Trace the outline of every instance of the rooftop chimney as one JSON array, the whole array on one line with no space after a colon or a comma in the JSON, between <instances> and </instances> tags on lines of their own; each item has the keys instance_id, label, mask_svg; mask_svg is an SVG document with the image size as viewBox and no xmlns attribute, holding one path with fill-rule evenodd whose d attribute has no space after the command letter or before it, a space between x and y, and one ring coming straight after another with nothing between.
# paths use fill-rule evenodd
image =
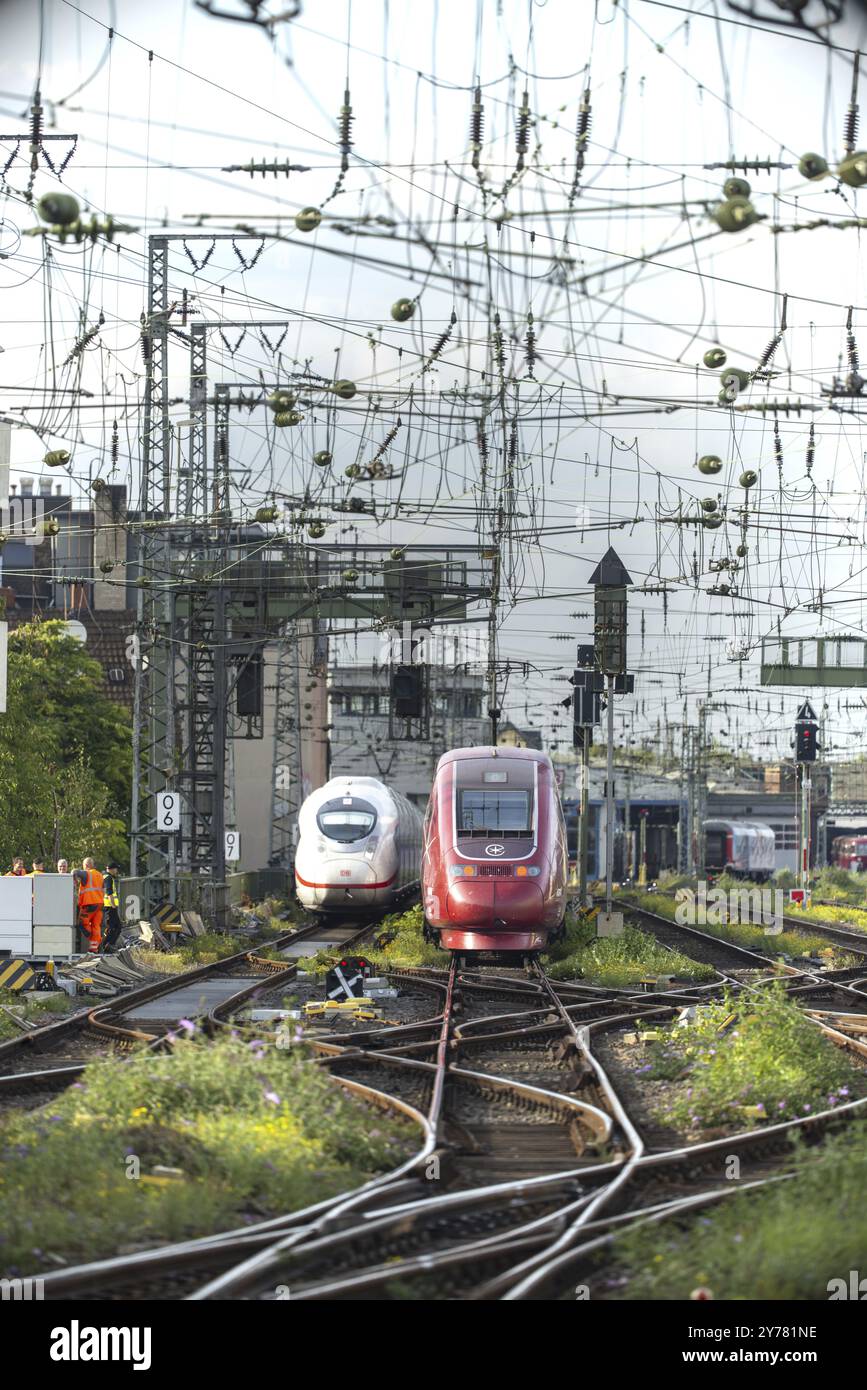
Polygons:
<instances>
[{"instance_id":1,"label":"rooftop chimney","mask_svg":"<svg viewBox=\"0 0 867 1390\"><path fill-rule=\"evenodd\" d=\"M49 476L40 478L39 486L40 494L42 496L50 496L52 489L52 480Z\"/></svg>"},{"instance_id":2,"label":"rooftop chimney","mask_svg":"<svg viewBox=\"0 0 867 1390\"><path fill-rule=\"evenodd\" d=\"M21 477L20 483L22 496L32 496L34 485L34 479L31 477Z\"/></svg>"}]
</instances>

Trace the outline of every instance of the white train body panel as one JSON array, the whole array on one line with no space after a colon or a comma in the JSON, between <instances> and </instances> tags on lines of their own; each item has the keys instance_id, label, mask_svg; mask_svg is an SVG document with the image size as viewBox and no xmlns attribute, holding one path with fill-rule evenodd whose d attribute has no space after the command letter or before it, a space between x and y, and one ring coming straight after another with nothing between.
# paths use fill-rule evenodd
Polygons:
<instances>
[{"instance_id":1,"label":"white train body panel","mask_svg":"<svg viewBox=\"0 0 867 1390\"><path fill-rule=\"evenodd\" d=\"M301 905L311 911L355 913L371 909L379 911L392 907L400 895L418 884L421 858L422 818L414 806L398 793L372 777L342 776L333 779L307 797L299 813L299 836L295 858L296 894Z\"/></svg>"}]
</instances>

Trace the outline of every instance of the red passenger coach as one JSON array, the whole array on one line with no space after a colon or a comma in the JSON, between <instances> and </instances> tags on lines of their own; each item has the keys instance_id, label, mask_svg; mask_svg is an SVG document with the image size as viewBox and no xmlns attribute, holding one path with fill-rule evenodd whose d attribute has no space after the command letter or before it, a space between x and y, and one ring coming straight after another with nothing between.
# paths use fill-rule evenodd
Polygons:
<instances>
[{"instance_id":1,"label":"red passenger coach","mask_svg":"<svg viewBox=\"0 0 867 1390\"><path fill-rule=\"evenodd\" d=\"M568 864L565 822L549 756L531 749L479 747L449 751L439 759L425 821L422 881L426 935L448 950L490 952L537 952L562 932L566 908Z\"/></svg>"}]
</instances>

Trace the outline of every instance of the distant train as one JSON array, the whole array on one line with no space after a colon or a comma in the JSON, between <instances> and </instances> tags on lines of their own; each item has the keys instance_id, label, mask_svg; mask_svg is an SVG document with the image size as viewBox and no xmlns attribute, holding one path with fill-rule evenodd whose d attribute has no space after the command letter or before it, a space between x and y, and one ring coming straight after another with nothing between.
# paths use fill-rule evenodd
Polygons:
<instances>
[{"instance_id":1,"label":"distant train","mask_svg":"<svg viewBox=\"0 0 867 1390\"><path fill-rule=\"evenodd\" d=\"M426 935L447 949L464 952L536 953L562 933L566 909L568 865L565 823L552 765L547 755L533 749L483 747L457 749L444 754L438 763L425 820L422 889Z\"/></svg>"},{"instance_id":2,"label":"distant train","mask_svg":"<svg viewBox=\"0 0 867 1390\"><path fill-rule=\"evenodd\" d=\"M831 847L831 859L834 867L862 872L867 870L867 836L838 836L833 839Z\"/></svg>"},{"instance_id":3,"label":"distant train","mask_svg":"<svg viewBox=\"0 0 867 1390\"><path fill-rule=\"evenodd\" d=\"M416 808L403 796L373 777L341 776L331 780L307 797L299 812L299 838L295 858L295 879L298 901L313 912L342 912L354 915L361 911L389 909L418 886L422 838L422 819Z\"/></svg>"},{"instance_id":4,"label":"distant train","mask_svg":"<svg viewBox=\"0 0 867 1390\"><path fill-rule=\"evenodd\" d=\"M704 845L704 864L707 875L717 875L724 872L761 883L771 877L775 869L775 833L770 826L756 821L713 819L703 821Z\"/></svg>"}]
</instances>

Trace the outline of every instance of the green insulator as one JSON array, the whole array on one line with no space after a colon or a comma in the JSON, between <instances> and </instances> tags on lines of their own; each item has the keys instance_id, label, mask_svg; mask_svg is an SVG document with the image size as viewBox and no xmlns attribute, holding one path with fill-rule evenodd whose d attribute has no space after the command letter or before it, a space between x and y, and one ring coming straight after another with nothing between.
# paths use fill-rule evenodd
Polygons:
<instances>
[{"instance_id":1,"label":"green insulator","mask_svg":"<svg viewBox=\"0 0 867 1390\"><path fill-rule=\"evenodd\" d=\"M707 513L713 513L717 511L718 505L717 500L710 498L703 498L700 504L703 511Z\"/></svg>"},{"instance_id":2,"label":"green insulator","mask_svg":"<svg viewBox=\"0 0 867 1390\"><path fill-rule=\"evenodd\" d=\"M322 213L317 207L307 207L299 211L295 216L295 223L298 230L304 233L309 233L317 229L321 222L322 218Z\"/></svg>"},{"instance_id":3,"label":"green insulator","mask_svg":"<svg viewBox=\"0 0 867 1390\"><path fill-rule=\"evenodd\" d=\"M801 157L798 165L798 169L802 176L809 180L818 180L827 176L829 172L829 166L827 160L822 156L813 152L808 152Z\"/></svg>"},{"instance_id":4,"label":"green insulator","mask_svg":"<svg viewBox=\"0 0 867 1390\"><path fill-rule=\"evenodd\" d=\"M61 449L48 451L43 460L44 464L49 467L58 467L65 466L70 460L71 456L68 451Z\"/></svg>"},{"instance_id":5,"label":"green insulator","mask_svg":"<svg viewBox=\"0 0 867 1390\"><path fill-rule=\"evenodd\" d=\"M268 407L276 413L290 410L294 407L296 400L296 394L286 389L279 389L269 394L267 401Z\"/></svg>"},{"instance_id":6,"label":"green insulator","mask_svg":"<svg viewBox=\"0 0 867 1390\"><path fill-rule=\"evenodd\" d=\"M342 379L334 382L332 387L332 391L341 398L348 400L353 398L358 390L355 383L348 380Z\"/></svg>"},{"instance_id":7,"label":"green insulator","mask_svg":"<svg viewBox=\"0 0 867 1390\"><path fill-rule=\"evenodd\" d=\"M405 551L400 547L393 547L390 553L390 558L395 561L403 558Z\"/></svg>"},{"instance_id":8,"label":"green insulator","mask_svg":"<svg viewBox=\"0 0 867 1390\"><path fill-rule=\"evenodd\" d=\"M841 181L854 188L863 187L867 182L867 152L859 151L845 157L838 166L837 173Z\"/></svg>"},{"instance_id":9,"label":"green insulator","mask_svg":"<svg viewBox=\"0 0 867 1390\"><path fill-rule=\"evenodd\" d=\"M705 366L712 369L716 369L722 367L726 362L727 356L724 350L719 347L714 347L705 352L703 360Z\"/></svg>"},{"instance_id":10,"label":"green insulator","mask_svg":"<svg viewBox=\"0 0 867 1390\"><path fill-rule=\"evenodd\" d=\"M751 378L751 373L747 370L736 367L728 366L724 370L720 375L720 379L724 387L728 386L731 382L730 378L735 378L737 386L740 390L745 389L750 382Z\"/></svg>"},{"instance_id":11,"label":"green insulator","mask_svg":"<svg viewBox=\"0 0 867 1390\"><path fill-rule=\"evenodd\" d=\"M701 456L698 462L697 466L700 472L705 475L713 475L717 474L722 470L723 466L722 460L718 456L712 455Z\"/></svg>"},{"instance_id":12,"label":"green insulator","mask_svg":"<svg viewBox=\"0 0 867 1390\"><path fill-rule=\"evenodd\" d=\"M308 527L308 535L314 539L318 539L324 536L326 528L324 524L320 521L312 521Z\"/></svg>"},{"instance_id":13,"label":"green insulator","mask_svg":"<svg viewBox=\"0 0 867 1390\"><path fill-rule=\"evenodd\" d=\"M342 572L342 580L347 585L353 585L357 583L359 579L359 572L354 569L347 569Z\"/></svg>"},{"instance_id":14,"label":"green insulator","mask_svg":"<svg viewBox=\"0 0 867 1390\"><path fill-rule=\"evenodd\" d=\"M313 463L318 467L327 467L332 461L332 454L327 450L316 451L313 457Z\"/></svg>"},{"instance_id":15,"label":"green insulator","mask_svg":"<svg viewBox=\"0 0 867 1390\"><path fill-rule=\"evenodd\" d=\"M355 463L347 466L344 471L345 475L350 478L356 478L361 476L362 470L361 466Z\"/></svg>"},{"instance_id":16,"label":"green insulator","mask_svg":"<svg viewBox=\"0 0 867 1390\"><path fill-rule=\"evenodd\" d=\"M753 470L745 470L740 476L739 480L742 487L748 489L755 485L758 479L758 474Z\"/></svg>"},{"instance_id":17,"label":"green insulator","mask_svg":"<svg viewBox=\"0 0 867 1390\"><path fill-rule=\"evenodd\" d=\"M114 568L114 563L110 560L106 559L100 562L99 568L102 573L107 575L112 572Z\"/></svg>"},{"instance_id":18,"label":"green insulator","mask_svg":"<svg viewBox=\"0 0 867 1390\"><path fill-rule=\"evenodd\" d=\"M702 518L703 526L708 529L718 529L722 524L723 518L717 515L709 515Z\"/></svg>"},{"instance_id":19,"label":"green insulator","mask_svg":"<svg viewBox=\"0 0 867 1390\"><path fill-rule=\"evenodd\" d=\"M758 220L758 214L749 199L742 197L733 197L719 204L713 209L711 215L723 232L734 233L747 228Z\"/></svg>"},{"instance_id":20,"label":"green insulator","mask_svg":"<svg viewBox=\"0 0 867 1390\"><path fill-rule=\"evenodd\" d=\"M265 524L277 521L279 514L278 507L271 505L260 507L255 514L255 520L260 523Z\"/></svg>"},{"instance_id":21,"label":"green insulator","mask_svg":"<svg viewBox=\"0 0 867 1390\"><path fill-rule=\"evenodd\" d=\"M390 309L392 319L398 322L405 322L411 319L415 313L416 303L413 299L401 298L394 302Z\"/></svg>"},{"instance_id":22,"label":"green insulator","mask_svg":"<svg viewBox=\"0 0 867 1390\"><path fill-rule=\"evenodd\" d=\"M295 411L279 411L274 416L274 422L276 427L288 427L297 425L304 419L303 415Z\"/></svg>"},{"instance_id":23,"label":"green insulator","mask_svg":"<svg viewBox=\"0 0 867 1390\"><path fill-rule=\"evenodd\" d=\"M748 545L741 543L736 548L736 555L741 558L745 557L748 553Z\"/></svg>"},{"instance_id":24,"label":"green insulator","mask_svg":"<svg viewBox=\"0 0 867 1390\"><path fill-rule=\"evenodd\" d=\"M60 530L60 526L59 521L54 518L47 518L42 525L42 535L46 537L56 536Z\"/></svg>"},{"instance_id":25,"label":"green insulator","mask_svg":"<svg viewBox=\"0 0 867 1390\"><path fill-rule=\"evenodd\" d=\"M726 199L731 199L740 198L745 199L749 198L751 190L750 184L744 179L739 177L731 177L725 181L723 188L724 195Z\"/></svg>"},{"instance_id":26,"label":"green insulator","mask_svg":"<svg viewBox=\"0 0 867 1390\"><path fill-rule=\"evenodd\" d=\"M53 192L45 195L40 199L37 205L38 214L43 221L52 225L65 227L73 224L79 219L80 213L79 203L76 198L69 194L60 192Z\"/></svg>"}]
</instances>

